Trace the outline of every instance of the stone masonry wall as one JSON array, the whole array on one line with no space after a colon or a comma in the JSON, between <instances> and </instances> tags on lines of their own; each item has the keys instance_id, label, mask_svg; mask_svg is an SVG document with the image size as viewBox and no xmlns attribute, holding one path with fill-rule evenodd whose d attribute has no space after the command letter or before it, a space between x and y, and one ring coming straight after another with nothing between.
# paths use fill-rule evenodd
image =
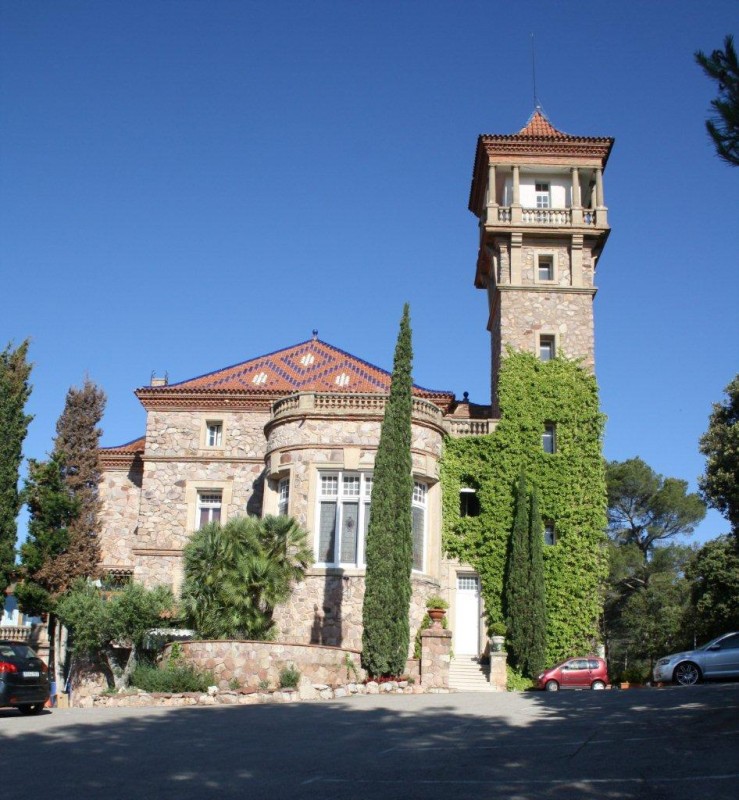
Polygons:
<instances>
[{"instance_id":1,"label":"stone masonry wall","mask_svg":"<svg viewBox=\"0 0 739 800\"><path fill-rule=\"evenodd\" d=\"M500 311L503 349L510 344L514 349L537 353L537 333L556 334L558 347L570 358L583 358L584 367L592 369L594 365L594 330L592 308L592 297L588 294L539 291L530 293L510 291L501 293L500 301L501 307Z\"/></svg>"},{"instance_id":2,"label":"stone masonry wall","mask_svg":"<svg viewBox=\"0 0 739 800\"><path fill-rule=\"evenodd\" d=\"M101 552L101 563L108 567L133 568L134 562L132 547L138 520L142 477L140 471L109 470L104 472L99 488L102 505L100 542Z\"/></svg>"},{"instance_id":3,"label":"stone masonry wall","mask_svg":"<svg viewBox=\"0 0 739 800\"><path fill-rule=\"evenodd\" d=\"M276 608L275 615L280 639L362 650L362 609L365 586L364 574L340 574L316 570L306 576L305 580L295 587L289 600ZM426 599L439 591L439 583L427 579L413 577L410 613L411 641L409 657L413 655L413 645L418 628L426 613Z\"/></svg>"},{"instance_id":4,"label":"stone masonry wall","mask_svg":"<svg viewBox=\"0 0 739 800\"><path fill-rule=\"evenodd\" d=\"M273 688L280 686L280 673L284 668L295 667L311 682L331 686L340 685L350 681L360 681L365 677L360 662L360 654L354 650L312 645L250 641L193 641L179 643L183 658L200 670L212 672L217 686L221 689L227 689L232 682L237 682L241 688L258 688L261 681ZM166 645L163 652L164 659L168 658L171 645Z\"/></svg>"}]
</instances>

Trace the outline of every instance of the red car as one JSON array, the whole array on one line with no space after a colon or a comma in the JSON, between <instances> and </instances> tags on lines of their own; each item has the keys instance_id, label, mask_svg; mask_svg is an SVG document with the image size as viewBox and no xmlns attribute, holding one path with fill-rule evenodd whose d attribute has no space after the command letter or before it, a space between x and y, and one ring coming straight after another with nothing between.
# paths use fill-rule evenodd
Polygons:
<instances>
[{"instance_id":1,"label":"red car","mask_svg":"<svg viewBox=\"0 0 739 800\"><path fill-rule=\"evenodd\" d=\"M568 660L545 671L538 676L537 682L538 688L550 691L555 691L572 688L579 689L587 688L595 690L604 690L609 683L607 665L604 659L594 656L567 659Z\"/></svg>"}]
</instances>

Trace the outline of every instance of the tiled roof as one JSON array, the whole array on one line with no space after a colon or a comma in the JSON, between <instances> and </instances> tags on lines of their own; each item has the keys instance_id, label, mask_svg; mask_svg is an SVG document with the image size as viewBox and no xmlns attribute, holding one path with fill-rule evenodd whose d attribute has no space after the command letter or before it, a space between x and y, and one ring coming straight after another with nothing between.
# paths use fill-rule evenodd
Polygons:
<instances>
[{"instance_id":1,"label":"tiled roof","mask_svg":"<svg viewBox=\"0 0 739 800\"><path fill-rule=\"evenodd\" d=\"M139 453L143 453L145 448L145 436L142 436L122 445L109 447L101 447L99 451L112 455L122 455L129 454L133 455Z\"/></svg>"},{"instance_id":2,"label":"tiled roof","mask_svg":"<svg viewBox=\"0 0 739 800\"><path fill-rule=\"evenodd\" d=\"M201 393L235 393L257 396L281 396L298 392L388 393L390 385L390 373L318 339L312 339L287 348L187 380L165 386L145 387L136 392L140 398L154 392L157 396ZM414 394L423 397L441 397L453 399L453 392L437 391L414 386Z\"/></svg>"},{"instance_id":3,"label":"tiled roof","mask_svg":"<svg viewBox=\"0 0 739 800\"><path fill-rule=\"evenodd\" d=\"M538 108L532 115L526 125L518 132L517 136L525 136L541 138L560 138L558 139L570 138L568 135L555 129L541 111Z\"/></svg>"}]
</instances>

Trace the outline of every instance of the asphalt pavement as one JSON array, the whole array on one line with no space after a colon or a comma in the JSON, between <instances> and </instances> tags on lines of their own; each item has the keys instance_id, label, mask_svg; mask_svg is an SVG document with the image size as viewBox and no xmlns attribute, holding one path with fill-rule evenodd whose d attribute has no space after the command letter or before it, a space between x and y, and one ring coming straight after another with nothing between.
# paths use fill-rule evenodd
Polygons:
<instances>
[{"instance_id":1,"label":"asphalt pavement","mask_svg":"<svg viewBox=\"0 0 739 800\"><path fill-rule=\"evenodd\" d=\"M46 797L74 800L247 798L253 800L358 798L362 800L480 798L503 800L644 798L650 800L737 800L739 788L739 683L600 692L359 696L333 701L270 706L109 709L57 709L29 719L10 709L0 711L0 799L10 800Z\"/></svg>"}]
</instances>

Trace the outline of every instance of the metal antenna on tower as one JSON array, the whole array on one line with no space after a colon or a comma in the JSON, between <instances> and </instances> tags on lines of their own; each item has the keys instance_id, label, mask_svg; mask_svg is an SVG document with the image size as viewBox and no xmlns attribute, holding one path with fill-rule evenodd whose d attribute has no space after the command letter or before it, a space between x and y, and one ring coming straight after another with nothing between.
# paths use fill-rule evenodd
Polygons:
<instances>
[{"instance_id":1,"label":"metal antenna on tower","mask_svg":"<svg viewBox=\"0 0 739 800\"><path fill-rule=\"evenodd\" d=\"M532 66L533 100L535 109L539 109L540 105L538 99L536 84L536 74L535 51L535 39L533 31L530 35L531 37Z\"/></svg>"}]
</instances>

